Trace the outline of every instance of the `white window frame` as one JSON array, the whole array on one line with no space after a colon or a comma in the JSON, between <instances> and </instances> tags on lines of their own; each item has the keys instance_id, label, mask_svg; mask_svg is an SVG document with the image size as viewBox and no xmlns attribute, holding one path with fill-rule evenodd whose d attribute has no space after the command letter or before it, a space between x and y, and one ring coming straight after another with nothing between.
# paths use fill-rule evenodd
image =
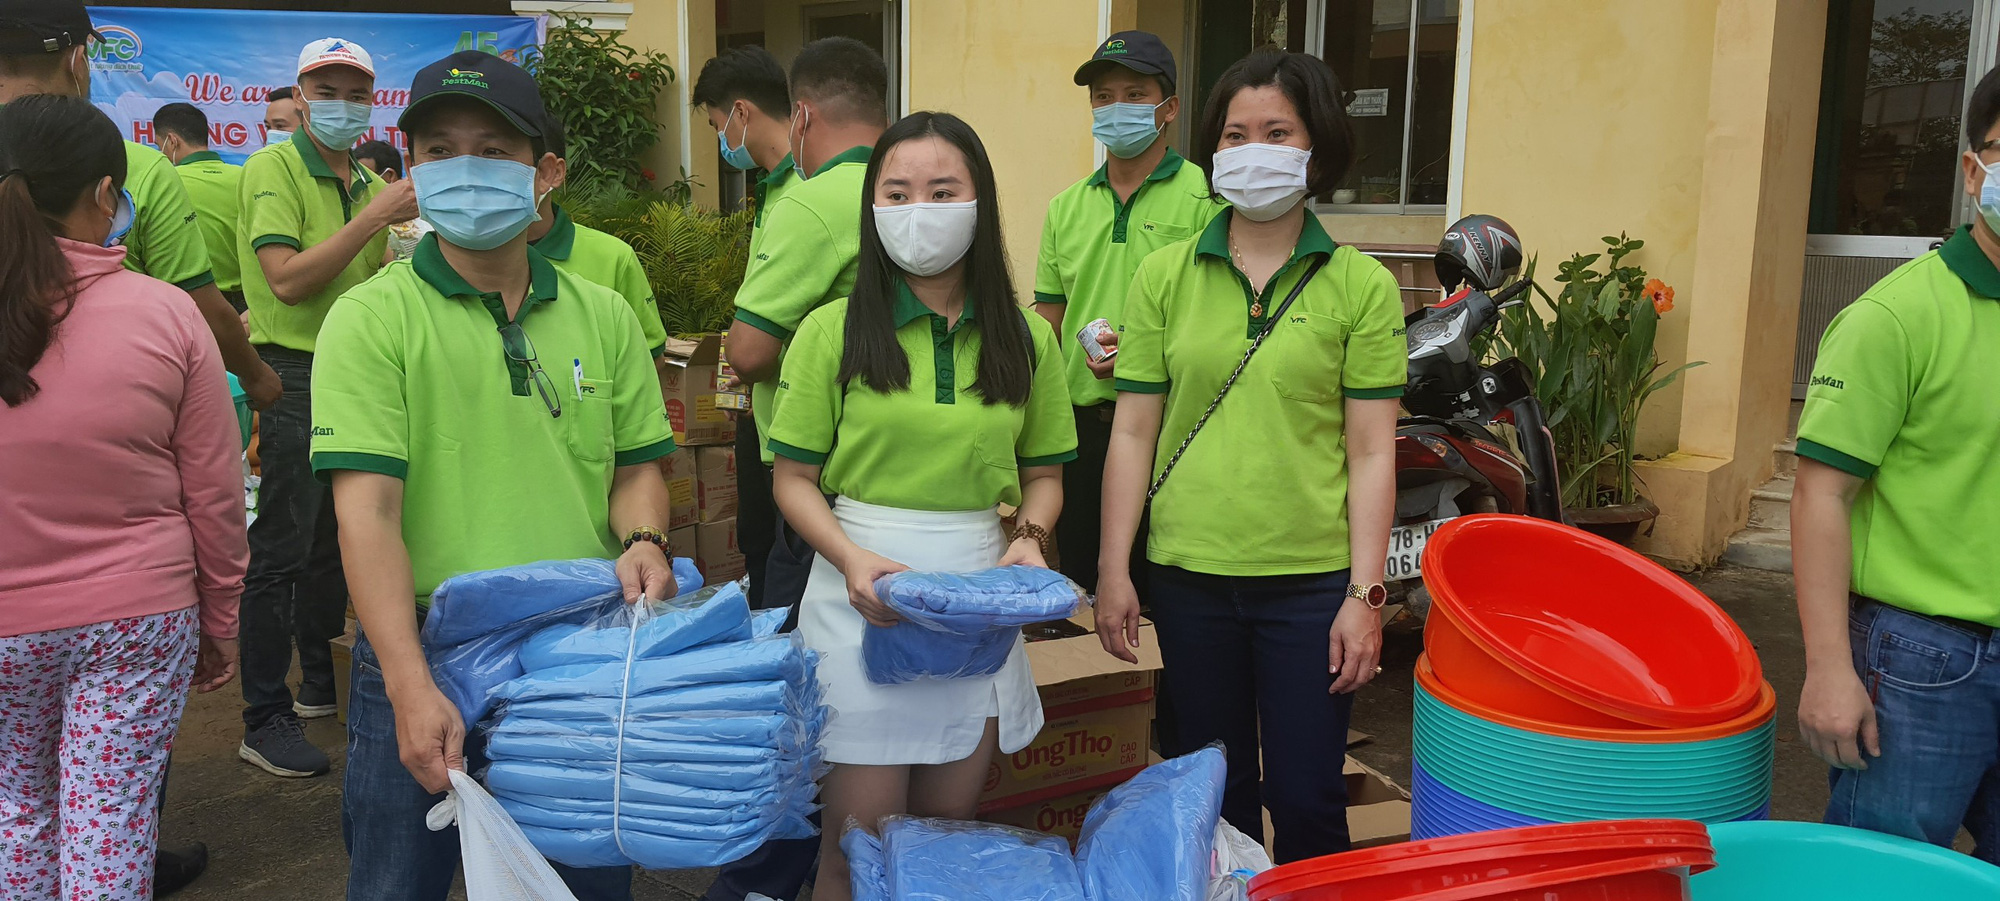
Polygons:
<instances>
[{"instance_id":1,"label":"white window frame","mask_svg":"<svg viewBox=\"0 0 2000 901\"><path fill-rule=\"evenodd\" d=\"M1457 216L1461 201L1466 115L1468 107L1474 0L1459 0L1458 38L1452 98L1453 108L1450 142L1451 154L1447 172L1447 200L1444 204L1378 203L1316 203L1314 209L1321 214L1365 215ZM1399 198L1408 198L1414 104L1415 66L1422 0L1410 0L1410 22L1402 128L1403 142L1399 172ZM1327 0L1307 0L1305 29L1305 53L1324 59L1324 25Z\"/></svg>"}]
</instances>

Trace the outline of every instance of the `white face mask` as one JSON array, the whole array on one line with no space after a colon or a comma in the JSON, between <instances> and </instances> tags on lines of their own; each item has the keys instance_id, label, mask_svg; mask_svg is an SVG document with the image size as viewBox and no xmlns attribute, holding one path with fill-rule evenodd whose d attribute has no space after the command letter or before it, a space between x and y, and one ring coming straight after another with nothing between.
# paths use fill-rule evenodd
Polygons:
<instances>
[{"instance_id":1,"label":"white face mask","mask_svg":"<svg viewBox=\"0 0 2000 901\"><path fill-rule=\"evenodd\" d=\"M1217 192L1240 213L1252 221L1264 222L1278 218L1297 206L1307 195L1307 172L1311 154L1309 150L1283 145L1254 143L1235 146L1219 151L1214 155L1211 182Z\"/></svg>"},{"instance_id":2,"label":"white face mask","mask_svg":"<svg viewBox=\"0 0 2000 901\"><path fill-rule=\"evenodd\" d=\"M2000 233L2000 163L1989 165L1979 162L1985 173L1978 199L1978 209L1988 227Z\"/></svg>"},{"instance_id":3,"label":"white face mask","mask_svg":"<svg viewBox=\"0 0 2000 901\"><path fill-rule=\"evenodd\" d=\"M963 257L972 243L977 223L977 200L958 203L918 203L895 206L873 206L873 214L877 231L887 253L894 262L911 276L927 277L943 272Z\"/></svg>"}]
</instances>

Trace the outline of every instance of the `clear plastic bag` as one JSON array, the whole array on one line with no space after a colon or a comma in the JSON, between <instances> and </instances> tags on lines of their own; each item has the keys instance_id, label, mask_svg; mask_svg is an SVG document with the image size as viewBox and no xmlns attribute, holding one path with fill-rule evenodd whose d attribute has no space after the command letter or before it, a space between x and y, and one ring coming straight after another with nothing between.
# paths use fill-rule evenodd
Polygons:
<instances>
[{"instance_id":1,"label":"clear plastic bag","mask_svg":"<svg viewBox=\"0 0 2000 901\"><path fill-rule=\"evenodd\" d=\"M1211 747L1154 765L1099 799L1087 813L1075 854L1088 901L1205 901L1210 887L1219 812L1226 775L1226 760L1220 746Z\"/></svg>"},{"instance_id":2,"label":"clear plastic bag","mask_svg":"<svg viewBox=\"0 0 2000 901\"><path fill-rule=\"evenodd\" d=\"M531 635L556 624L588 622L622 606L622 591L615 573L615 560L591 559L548 561L467 574L447 579L433 594L420 637L437 686L459 709L467 727L479 722L491 708L491 689L524 673L520 657L523 642ZM679 557L671 562L679 594L698 590L703 579L691 560Z\"/></svg>"},{"instance_id":3,"label":"clear plastic bag","mask_svg":"<svg viewBox=\"0 0 2000 901\"><path fill-rule=\"evenodd\" d=\"M553 860L579 868L635 864L656 870L713 867L737 860L769 840L811 837L817 780L826 770L817 747L828 714L815 672L816 656L794 636L767 632L775 617L751 614L740 587L732 583L669 601L617 607L592 622L554 624L526 640L523 675L494 689L499 711L487 727L485 782L536 848Z\"/></svg>"},{"instance_id":4,"label":"clear plastic bag","mask_svg":"<svg viewBox=\"0 0 2000 901\"><path fill-rule=\"evenodd\" d=\"M1257 843L1225 821L1219 821L1215 830L1213 874L1206 901L1248 901L1248 882L1256 875L1272 868L1273 864L1263 846Z\"/></svg>"},{"instance_id":5,"label":"clear plastic bag","mask_svg":"<svg viewBox=\"0 0 2000 901\"><path fill-rule=\"evenodd\" d=\"M1083 888L1067 842L1059 837L992 824L891 816L881 822L886 898L895 901L1084 901Z\"/></svg>"},{"instance_id":6,"label":"clear plastic bag","mask_svg":"<svg viewBox=\"0 0 2000 901\"><path fill-rule=\"evenodd\" d=\"M577 901L541 854L497 802L471 777L458 770L448 772L452 787L445 800L434 807L427 816L427 826L437 832L454 824L458 825L468 901Z\"/></svg>"},{"instance_id":7,"label":"clear plastic bag","mask_svg":"<svg viewBox=\"0 0 2000 901\"><path fill-rule=\"evenodd\" d=\"M1020 627L1073 616L1085 596L1080 587L1058 573L1040 567L1010 566L969 573L899 572L877 580L874 587L879 598L904 619L892 627L870 627L864 631L862 653L867 677L874 684L899 684L923 678L946 679L990 675L1001 670L1019 639Z\"/></svg>"}]
</instances>

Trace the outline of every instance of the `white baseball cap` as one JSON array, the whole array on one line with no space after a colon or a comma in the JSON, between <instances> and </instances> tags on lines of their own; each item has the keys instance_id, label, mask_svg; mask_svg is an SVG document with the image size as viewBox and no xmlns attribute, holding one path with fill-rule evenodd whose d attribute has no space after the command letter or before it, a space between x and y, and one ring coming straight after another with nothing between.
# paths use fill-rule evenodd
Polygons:
<instances>
[{"instance_id":1,"label":"white baseball cap","mask_svg":"<svg viewBox=\"0 0 2000 901\"><path fill-rule=\"evenodd\" d=\"M297 74L302 75L313 70L333 65L344 65L359 69L373 78L376 74L371 55L358 44L341 38L331 37L318 40L306 45L299 57Z\"/></svg>"}]
</instances>

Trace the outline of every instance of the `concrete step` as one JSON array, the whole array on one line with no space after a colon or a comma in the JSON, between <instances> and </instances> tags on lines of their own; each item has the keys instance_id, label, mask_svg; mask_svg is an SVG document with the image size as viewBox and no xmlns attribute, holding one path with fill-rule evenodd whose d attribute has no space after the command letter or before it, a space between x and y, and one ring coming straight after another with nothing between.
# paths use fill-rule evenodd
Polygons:
<instances>
[{"instance_id":1,"label":"concrete step","mask_svg":"<svg viewBox=\"0 0 2000 901\"><path fill-rule=\"evenodd\" d=\"M1757 528L1750 528L1739 533L1732 538L1723 556L1724 561L1735 565L1774 572L1789 573L1792 569L1791 541L1789 531Z\"/></svg>"},{"instance_id":2,"label":"concrete step","mask_svg":"<svg viewBox=\"0 0 2000 901\"><path fill-rule=\"evenodd\" d=\"M1791 475L1775 477L1754 491L1751 500L1748 527L1766 529L1789 533L1792 492L1795 481Z\"/></svg>"},{"instance_id":3,"label":"concrete step","mask_svg":"<svg viewBox=\"0 0 2000 901\"><path fill-rule=\"evenodd\" d=\"M1774 452L1774 476L1788 476L1796 473L1798 464L1795 440L1789 440L1776 448Z\"/></svg>"}]
</instances>

